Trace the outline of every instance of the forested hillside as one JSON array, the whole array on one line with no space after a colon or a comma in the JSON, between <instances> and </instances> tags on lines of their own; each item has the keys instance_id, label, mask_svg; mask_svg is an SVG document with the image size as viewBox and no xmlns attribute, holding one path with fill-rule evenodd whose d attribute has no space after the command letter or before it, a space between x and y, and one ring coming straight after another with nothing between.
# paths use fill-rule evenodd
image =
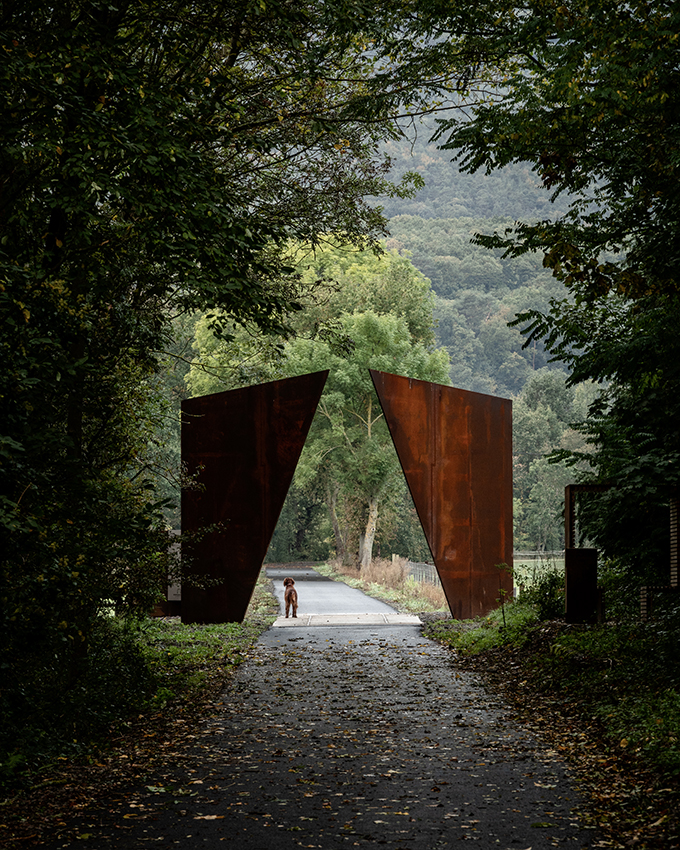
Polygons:
<instances>
[{"instance_id":1,"label":"forested hillside","mask_svg":"<svg viewBox=\"0 0 680 850\"><path fill-rule=\"evenodd\" d=\"M391 235L386 245L401 252L409 251L413 264L430 280L437 298L435 312L437 341L449 351L452 363L451 376L453 384L466 389L506 396L517 396L533 372L546 366L548 359L540 342L523 351L523 338L519 330L508 326L518 312L532 308L547 308L550 298L560 296L564 288L542 266L540 257L530 254L516 260L503 259L500 251L492 251L471 243L475 234L511 225L510 219L489 220L476 218L428 219L403 215L390 220Z\"/></svg>"},{"instance_id":2,"label":"forested hillside","mask_svg":"<svg viewBox=\"0 0 680 850\"><path fill-rule=\"evenodd\" d=\"M563 214L569 205L563 196L553 202L549 191L545 189L529 163L511 164L500 170L487 174L483 171L470 174L463 172L452 161L453 153L439 147L445 142L446 136L430 141L437 130L437 122L430 117L412 129L406 128L404 138L385 142L384 149L394 162L392 177L397 179L410 170L422 178L424 186L412 199L381 198L380 202L386 216L391 220L400 215L447 219L466 217L491 219L496 217L527 220L541 219Z\"/></svg>"}]
</instances>

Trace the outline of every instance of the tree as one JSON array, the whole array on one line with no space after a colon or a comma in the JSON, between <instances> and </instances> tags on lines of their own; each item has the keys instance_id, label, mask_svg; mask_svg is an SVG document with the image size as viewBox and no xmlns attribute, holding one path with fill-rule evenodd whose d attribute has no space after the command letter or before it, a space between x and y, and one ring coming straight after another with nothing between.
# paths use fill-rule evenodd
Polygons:
<instances>
[{"instance_id":1,"label":"tree","mask_svg":"<svg viewBox=\"0 0 680 850\"><path fill-rule=\"evenodd\" d=\"M510 163L529 162L543 185L569 204L565 215L515 226L503 234L478 237L478 243L519 257L529 251L542 252L545 264L570 290L570 299L555 299L545 311L527 311L519 317L530 342L542 339L553 356L570 367L572 385L586 379L607 384L581 429L592 451L568 455L574 463L588 463L592 471L583 479L614 485L607 495L582 499L582 522L589 538L609 555L625 559L632 576L659 576L667 547L667 502L678 483L677 380L677 344L669 330L678 314L680 235L680 138L677 42L680 32L680 9L677 4L596 2L477 5L469 12L424 3L424 14L432 31L451 32L466 19L471 42L480 46L480 60L503 70L502 85L490 88L486 101L474 105L469 120L452 120L440 125L440 138L467 171L499 169Z\"/></svg>"},{"instance_id":2,"label":"tree","mask_svg":"<svg viewBox=\"0 0 680 850\"><path fill-rule=\"evenodd\" d=\"M329 245L312 253L299 248L302 278L326 280L326 295L296 319L298 334L283 347L274 351L267 347L266 338L236 335L231 341L216 337L206 316L196 323L195 359L186 380L194 393L216 391L250 382L256 377L263 380L327 369L331 372L295 477L300 509L319 500L325 502L333 531L336 554L369 563L377 530L380 506L393 497L395 504L408 501L402 485L398 462L367 369L380 369L448 384L448 356L444 350L433 350L433 296L429 282L406 258L392 251L376 257L372 252ZM338 331L329 339L319 338L314 330L335 323Z\"/></svg>"},{"instance_id":3,"label":"tree","mask_svg":"<svg viewBox=\"0 0 680 850\"><path fill-rule=\"evenodd\" d=\"M587 413L587 407L597 394L597 389L589 384L581 384L578 392L567 384L567 377L564 373L543 368L532 375L513 405L513 467L514 491L517 509L515 535L516 547L542 551L560 549L564 546L563 518L564 486L574 481L575 470L570 468L563 458L548 457L555 452L578 452L583 459L588 455L588 448L582 435L576 430Z\"/></svg>"},{"instance_id":4,"label":"tree","mask_svg":"<svg viewBox=\"0 0 680 850\"><path fill-rule=\"evenodd\" d=\"M376 45L398 19L392 9L346 8L343 3L221 2L206 4L81 0L59 5L11 0L0 10L0 288L2 373L0 377L0 551L2 652L16 690L3 692L3 715L22 719L36 689L74 691L87 658L89 637L110 605L135 617L146 612L162 590L167 572L167 542L149 450L164 414L159 395L159 353L169 345L175 315L213 310L215 327L228 336L238 325L284 336L290 332L289 317L303 305L304 285L288 258L290 240L314 243L331 231L358 245L373 244L385 227L381 213L364 198L393 191L384 178L390 163L376 153L376 141L395 132L390 120L415 87L402 80L392 88L376 60Z\"/></svg>"},{"instance_id":5,"label":"tree","mask_svg":"<svg viewBox=\"0 0 680 850\"><path fill-rule=\"evenodd\" d=\"M432 315L435 300L430 281L415 266L408 252L399 252L393 249L379 253L331 244L325 246L299 261L304 268L301 278L309 284L318 279L327 281L329 287L327 296L316 309L306 309L305 321L308 327L312 321L319 326L344 312L363 312L371 310L380 315L390 314L404 319L411 337L427 345L433 345L435 338Z\"/></svg>"},{"instance_id":6,"label":"tree","mask_svg":"<svg viewBox=\"0 0 680 850\"><path fill-rule=\"evenodd\" d=\"M341 351L349 342L338 321L341 313L372 310L379 315L395 315L405 319L410 336L428 345L435 343L432 314L434 298L429 281L413 266L408 257L393 251L375 253L371 250L339 245L331 238L316 248L309 245L290 246L304 288L310 293L304 303L304 309L290 319L295 336L309 339L318 336L327 339L333 349ZM229 334L214 334L214 315L205 313L197 320L194 344L196 355L186 380L192 393L196 395L274 379L286 371L284 345L280 337L264 334L250 323L244 327L231 326Z\"/></svg>"},{"instance_id":7,"label":"tree","mask_svg":"<svg viewBox=\"0 0 680 850\"><path fill-rule=\"evenodd\" d=\"M529 4L520 16L512 3L476 8L479 32L484 22L499 21L488 33L485 57L504 59L504 85L475 107L473 121L450 121L441 125L445 149L455 150L465 170L493 170L513 162L530 162L544 186L556 196L569 193L568 212L555 220L516 226L515 238L479 240L519 255L528 249L544 251L547 264L577 293L594 296L611 291L636 297L651 292L676 292L678 288L676 267L680 246L677 224L680 211L676 157L679 145L677 39L680 28L680 11L673 5L660 6L644 0L623 6L609 0L599 0L596 4L581 2L570 4ZM616 256L603 259L605 250Z\"/></svg>"},{"instance_id":8,"label":"tree","mask_svg":"<svg viewBox=\"0 0 680 850\"><path fill-rule=\"evenodd\" d=\"M665 583L669 571L668 504L680 483L680 434L678 427L680 388L680 354L675 328L680 316L680 299L675 296L653 295L636 300L610 296L586 305L565 306L560 314L535 320L535 332L543 332L559 358L572 368L572 384L592 378L604 382L598 397L590 402L588 417L578 428L585 447L567 447L556 456L563 462L582 467L581 480L613 485L609 492L580 498L579 523L583 537L601 548L610 558L616 558L632 583Z\"/></svg>"},{"instance_id":9,"label":"tree","mask_svg":"<svg viewBox=\"0 0 680 850\"><path fill-rule=\"evenodd\" d=\"M346 358L333 353L326 342L295 339L288 347L286 370L292 375L330 368L329 377L299 465L299 478L303 483L322 479L336 542L336 553L340 557L347 552L351 509L357 510L363 527L359 537L358 562L363 569L371 562L381 503L397 485L400 467L368 370L375 369L441 383L448 383L448 358L444 350L432 350L411 337L405 320L391 314L379 315L371 311L343 315L341 321L352 342L352 352ZM344 501L341 513L337 508L342 497Z\"/></svg>"}]
</instances>

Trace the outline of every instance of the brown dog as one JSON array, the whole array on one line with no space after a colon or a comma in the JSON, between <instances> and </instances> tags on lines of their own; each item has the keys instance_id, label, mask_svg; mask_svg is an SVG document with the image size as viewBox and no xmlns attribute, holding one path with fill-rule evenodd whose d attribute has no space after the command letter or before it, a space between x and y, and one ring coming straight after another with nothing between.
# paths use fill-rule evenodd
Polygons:
<instances>
[{"instance_id":1,"label":"brown dog","mask_svg":"<svg viewBox=\"0 0 680 850\"><path fill-rule=\"evenodd\" d=\"M292 606L292 617L297 619L298 598L297 593L294 587L295 582L292 578L288 577L283 580L284 587L285 617L288 618L290 609Z\"/></svg>"}]
</instances>

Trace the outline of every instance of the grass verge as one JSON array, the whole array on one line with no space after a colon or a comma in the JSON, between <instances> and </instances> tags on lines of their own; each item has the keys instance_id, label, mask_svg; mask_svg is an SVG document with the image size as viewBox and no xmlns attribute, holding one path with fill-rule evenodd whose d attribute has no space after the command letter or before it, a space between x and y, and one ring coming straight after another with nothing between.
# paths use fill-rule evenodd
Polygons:
<instances>
[{"instance_id":1,"label":"grass verge","mask_svg":"<svg viewBox=\"0 0 680 850\"><path fill-rule=\"evenodd\" d=\"M399 559L395 562L384 559L374 559L368 571L362 574L354 567L344 567L336 561L315 566L318 572L335 580L341 581L352 587L362 590L366 594L389 604L402 613L429 613L449 611L443 591L440 587L416 582L405 574L405 559Z\"/></svg>"}]
</instances>

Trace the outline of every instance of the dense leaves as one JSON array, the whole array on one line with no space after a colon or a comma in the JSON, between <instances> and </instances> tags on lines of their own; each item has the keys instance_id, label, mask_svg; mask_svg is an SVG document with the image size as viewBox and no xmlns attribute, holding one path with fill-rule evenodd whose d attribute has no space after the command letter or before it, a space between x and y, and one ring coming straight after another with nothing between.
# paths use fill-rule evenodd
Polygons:
<instances>
[{"instance_id":1,"label":"dense leaves","mask_svg":"<svg viewBox=\"0 0 680 850\"><path fill-rule=\"evenodd\" d=\"M587 420L577 426L586 442L581 450L566 446L558 456L572 464L579 464L599 481L612 484L611 490L599 495L581 496L581 525L584 538L592 540L610 556L627 562L639 582L663 583L667 580L668 558L668 502L680 482L680 437L677 426L680 385L678 341L675 331L678 303L677 296L648 296L634 301L613 297L598 299L590 305L563 305L548 318L534 317L534 332L544 334L550 347L572 370L571 383L593 378L606 383Z\"/></svg>"},{"instance_id":2,"label":"dense leaves","mask_svg":"<svg viewBox=\"0 0 680 850\"><path fill-rule=\"evenodd\" d=\"M466 169L494 169L512 162L530 161L546 189L572 194L570 209L564 219L518 226L519 243L509 250L544 249L547 264L579 291L601 294L611 290L632 295L676 291L678 196L677 42L680 20L676 6L638 2L624 6L605 0L567 4L530 4L520 16L511 4L480 9L480 15L499 21L488 50L507 57L503 86L475 110L474 121L441 126L447 149L458 150ZM601 251L625 252L625 259L602 262Z\"/></svg>"},{"instance_id":3,"label":"dense leaves","mask_svg":"<svg viewBox=\"0 0 680 850\"><path fill-rule=\"evenodd\" d=\"M607 387L582 430L592 450L571 455L573 462L590 464L589 480L613 485L610 494L582 501L582 527L585 535L608 555L623 558L641 579L662 579L661 566L667 559L668 502L677 483L680 444L673 422L677 420L677 346L671 332L677 313L680 196L678 177L679 130L677 45L680 34L680 12L676 4L631 3L624 6L604 0L569 3L532 3L519 9L514 3L476 6L478 28L487 25L488 41L483 56L503 74L484 102L475 103L467 119L451 119L440 125L440 138L447 150L454 151L464 170L493 171L511 163L530 163L544 187L569 206L565 214L517 224L503 234L477 236L478 243L518 257L535 250L544 254L544 263L571 291L571 300L555 298L549 306L521 311L520 323L527 330L529 344L544 340L549 351L571 369L571 383L591 379ZM425 18L449 31L462 14L426 4Z\"/></svg>"},{"instance_id":4,"label":"dense leaves","mask_svg":"<svg viewBox=\"0 0 680 850\"><path fill-rule=\"evenodd\" d=\"M433 351L411 336L406 321L390 313L381 315L368 311L342 315L341 322L353 345L351 356L343 357L333 353L325 343L296 340L290 347L286 369L297 374L328 368L330 374L299 465L298 482L322 487L332 521L336 554L340 557L352 556L351 539L362 567L367 567L371 560L381 504L401 494L403 481L397 456L371 381L369 368L445 384L448 378L448 359L443 349Z\"/></svg>"},{"instance_id":5,"label":"dense leaves","mask_svg":"<svg viewBox=\"0 0 680 850\"><path fill-rule=\"evenodd\" d=\"M379 139L394 133L389 118L408 94L404 81L390 86L367 47L367 38L389 27L393 12L350 11L342 4L214 3L206 7L165 0L138 3L79 0L58 6L31 1L4 3L0 12L0 308L2 312L0 396L0 639L3 655L2 714L18 718L42 685L25 671L42 670L41 679L57 688L76 689L88 668L88 649L103 616L112 611L133 617L148 611L164 588L168 570L168 542L157 489L159 446L168 413L158 376L160 351L169 346L173 316L198 309L214 312L214 323L228 335L235 325L251 325L266 333L285 334L304 287L286 256L291 238L313 243L331 230L350 243L372 244L384 228L380 211L365 203L365 195L393 192L384 178L390 164L374 150Z\"/></svg>"}]
</instances>

